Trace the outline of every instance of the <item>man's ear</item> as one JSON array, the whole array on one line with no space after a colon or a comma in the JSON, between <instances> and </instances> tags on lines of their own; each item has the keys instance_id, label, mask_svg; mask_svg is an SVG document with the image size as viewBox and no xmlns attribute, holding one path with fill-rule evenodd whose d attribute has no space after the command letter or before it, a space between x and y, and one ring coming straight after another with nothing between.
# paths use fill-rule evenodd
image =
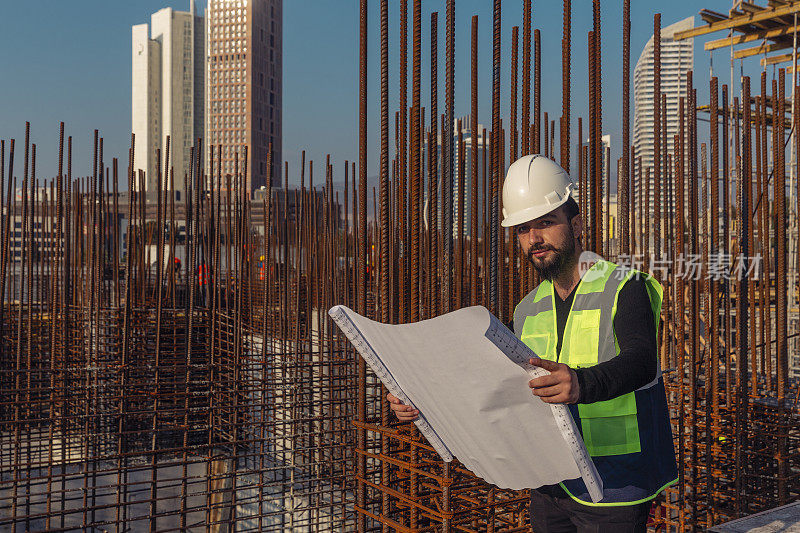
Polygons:
<instances>
[{"instance_id":1,"label":"man's ear","mask_svg":"<svg viewBox=\"0 0 800 533\"><path fill-rule=\"evenodd\" d=\"M573 232L576 239L580 240L583 234L583 229L584 227L583 222L582 215L578 214L579 215L574 216L570 222L572 226Z\"/></svg>"}]
</instances>

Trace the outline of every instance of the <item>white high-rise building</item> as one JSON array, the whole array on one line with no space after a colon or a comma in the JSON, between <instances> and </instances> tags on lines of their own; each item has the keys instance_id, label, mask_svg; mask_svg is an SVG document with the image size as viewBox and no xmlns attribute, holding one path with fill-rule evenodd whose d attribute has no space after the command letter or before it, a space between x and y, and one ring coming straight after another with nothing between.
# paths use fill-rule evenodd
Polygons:
<instances>
[{"instance_id":1,"label":"white high-rise building","mask_svg":"<svg viewBox=\"0 0 800 533\"><path fill-rule=\"evenodd\" d=\"M453 154L452 202L453 224L453 236L458 235L458 218L459 212L458 205L460 165L458 120L461 120L461 130L464 143L464 208L465 214L470 211L472 188L472 172L473 136L471 130L471 114L459 119L454 119L452 130ZM484 153L489 157L489 141L484 142L483 132L484 124L478 124L476 135L477 141L477 156L478 184L479 190L478 197L479 213L483 208L483 193L480 189L483 183L484 169ZM438 180L442 181L444 159L442 141L443 137L441 130L437 134L437 170ZM463 230L465 235L472 235L469 216L465 216ZM429 160L427 134L424 146L423 164L426 168ZM443 207L439 205L440 219ZM424 197L427 201L427 190ZM490 177L485 178L490 181Z\"/></svg>"},{"instance_id":2,"label":"white high-rise building","mask_svg":"<svg viewBox=\"0 0 800 533\"><path fill-rule=\"evenodd\" d=\"M673 152L673 136L678 133L679 121L678 109L680 97L686 95L687 82L686 75L693 67L693 39L676 41L672 38L676 32L694 28L694 17L689 17L666 27L661 29L661 94L666 96L666 147L661 147L662 165L662 177L665 167L665 154ZM653 37L651 36L643 50L634 69L634 125L633 140L635 156L642 158L642 177L648 167L652 179L654 171L653 60ZM635 188L639 190L638 162L635 169Z\"/></svg>"},{"instance_id":3,"label":"white high-rise building","mask_svg":"<svg viewBox=\"0 0 800 533\"><path fill-rule=\"evenodd\" d=\"M166 137L170 137L170 165L174 170L175 188L183 200L184 176L190 172L190 149L197 138L203 138L204 118L205 40L203 17L196 15L194 1L191 0L189 13L165 8L151 15L151 23L132 26L132 130L135 135L135 152L134 169L146 171L145 192L156 192L157 173L156 164L156 149L162 150L162 171Z\"/></svg>"},{"instance_id":4,"label":"white high-rise building","mask_svg":"<svg viewBox=\"0 0 800 533\"><path fill-rule=\"evenodd\" d=\"M611 148L611 134L603 134L601 137L601 146L602 152L601 156L602 166L602 175L604 180L609 175L610 169L609 164L610 164L608 155ZM577 150L581 151L586 150L587 156L590 152L589 147L590 139L587 138L586 141L579 145ZM576 189L573 191L577 192L579 187L579 183L576 179ZM578 160L578 156L576 156L576 161Z\"/></svg>"}]
</instances>

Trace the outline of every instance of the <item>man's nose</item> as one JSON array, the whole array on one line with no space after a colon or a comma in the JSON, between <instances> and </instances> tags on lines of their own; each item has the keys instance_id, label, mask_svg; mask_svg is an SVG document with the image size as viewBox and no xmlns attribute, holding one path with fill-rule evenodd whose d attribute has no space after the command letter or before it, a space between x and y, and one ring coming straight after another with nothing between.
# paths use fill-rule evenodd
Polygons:
<instances>
[{"instance_id":1,"label":"man's nose","mask_svg":"<svg viewBox=\"0 0 800 533\"><path fill-rule=\"evenodd\" d=\"M541 243L543 240L541 232L532 226L527 233L530 244L534 244Z\"/></svg>"}]
</instances>

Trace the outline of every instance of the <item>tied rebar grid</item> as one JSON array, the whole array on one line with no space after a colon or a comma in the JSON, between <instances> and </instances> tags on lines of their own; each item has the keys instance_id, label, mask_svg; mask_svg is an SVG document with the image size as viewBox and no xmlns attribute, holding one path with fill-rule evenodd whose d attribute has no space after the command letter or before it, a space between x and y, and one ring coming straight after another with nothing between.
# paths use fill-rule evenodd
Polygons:
<instances>
[{"instance_id":1,"label":"tied rebar grid","mask_svg":"<svg viewBox=\"0 0 800 533\"><path fill-rule=\"evenodd\" d=\"M237 177L205 176L199 166L199 144L188 184L192 202L176 205L168 155L156 181L165 201L147 206L146 194L132 184L143 177L129 169L127 195L108 194L101 176L112 169L113 191L118 191L117 163L106 169L99 138L96 168L91 177L72 180L70 148L66 176L46 184L35 179L35 151L30 151L30 172L21 201L14 202L11 186L4 203L3 231L16 224L25 231L3 251L4 289L0 410L0 528L10 530L236 530L266 531L344 529L354 522L352 474L353 468L354 360L317 311L332 300L325 279L339 280L336 299L345 292L334 252L312 258L308 251L316 240L334 239L340 217L331 195L305 190L292 200L293 216L280 212L283 197L269 193L260 205L264 224L242 192L247 169ZM177 268L176 258L195 263L196 268ZM278 210L280 219L266 216Z\"/></svg>"},{"instance_id":2,"label":"tied rebar grid","mask_svg":"<svg viewBox=\"0 0 800 533\"><path fill-rule=\"evenodd\" d=\"M730 383L740 383L745 373L737 369L736 361L721 354L734 347L727 338L736 338L741 347L741 335L734 334L735 329L743 327L732 319L736 312L736 288L725 294L732 294L726 306L719 304L720 297L711 298L713 283L704 281L697 282L680 278L677 265L660 277L668 291L663 313L664 326L659 340L672 404L681 406L689 416L676 416L676 438L681 442L681 486L670 490L655 519L657 523L686 528L698 524L717 523L736 514L708 513L712 506L722 508L720 504L707 502L724 500L726 487L725 476L738 477L733 460L734 454L725 452L714 455L706 454L703 443L711 442L708 448L720 447L719 443L733 442L733 433L728 441L722 428L733 426L746 427L749 422L736 419L747 415L724 411L725 397L738 395ZM709 190L720 192L711 179L700 182L700 168L707 177L708 146L703 143L702 150L698 147L696 90L686 95L688 121L682 121L681 131L686 130L686 142L676 139L672 153L667 153L667 130L663 118L654 126L662 149L658 174L643 166L639 157L639 174L641 187L620 198L622 212L634 216L633 204L638 202L638 251L646 250L651 254L670 252L674 258L681 253L702 253L703 257L710 258L713 242L705 242L704 235L710 232L686 231L688 227L699 228L702 220L703 227L718 226L717 221L707 213L717 201L727 202L726 195L715 200L709 197ZM486 303L499 305L501 312L506 311L502 295L514 293L515 276L505 277L506 271L497 272L491 265L491 252L500 246L499 234L496 241L490 238L491 227L486 223L492 221L490 206L478 204L479 213L474 213L475 207L471 203L472 215L483 217L483 228L489 228L486 241L487 246L483 246L479 236L476 244L483 249L477 256L471 251L465 255L460 243L465 217L461 218L462 201L465 195L460 170L450 178L459 181L459 186L452 188L460 192L449 201L459 203L456 230L446 230L438 237L431 237L431 243L454 237L453 253L458 272L453 273L449 268L444 275L455 277L455 305L466 305L461 288L461 271L467 272L465 261L474 256L490 269L479 285L472 287L469 296L474 299L481 288L489 298ZM447 496L448 477L444 475L439 487L431 492L431 496L438 495L437 505L430 507L417 507L419 492L411 484L405 485L401 482L389 488L375 486L376 492L384 496L394 490L390 495L398 500L390 517L372 511L369 516L385 527L414 530L438 524L446 528L454 523L447 514L430 510L446 508L442 502L452 503L452 492ZM582 190L581 204L592 210L591 220L605 220L602 204L606 204L605 213L609 213L608 200L610 185L609 174L603 175L598 159L605 155L597 143L598 119L590 128L590 133L595 132L593 159L586 157L582 162L592 167L581 173L587 177L588 191ZM405 470L407 480L416 479L415 487L424 476L418 472L420 451L408 447L408 435L399 429L401 436L397 438L402 444L397 449L403 459L398 461L386 456L385 461L400 466L400 470ZM488 160L488 180L477 191L489 200L497 185L493 185L493 173L502 160L504 137L488 132L486 139L498 139L490 149L492 154ZM596 248L606 250L612 260L619 252L619 242L607 242L608 233L596 225L594 237ZM591 36L591 75L599 87L599 36ZM750 492L744 471L740 475L740 491L729 501L738 501L740 506ZM700 325L690 320L691 316L711 316L715 308L721 317L714 330L710 320ZM515 94L512 100L509 134L510 156L514 156ZM702 355L696 355L707 342L702 331L718 331L714 338L709 340L709 345L719 344L718 351L711 348ZM710 386L694 392L688 383L695 381L704 382L707 367ZM513 252L504 247L498 258L500 263L513 264ZM554 130L548 121L548 133L545 137L548 154L557 151L551 140ZM534 119L536 123L529 133L534 133L524 140L527 128L523 128L523 145L534 142L538 121ZM689 306L678 306L675 294L685 294ZM657 104L659 114L665 115L666 103L663 96ZM374 430L389 435L396 424ZM698 480L710 480L701 488L690 487L686 484L696 484ZM718 168L718 152L711 154L712 167ZM657 212L656 220L644 215L649 212L651 204ZM628 153L623 164L631 171L630 158L636 157ZM454 134L445 136L443 143L456 142ZM755 337L746 337L745 346L754 345ZM755 387L753 395L765 395L764 390ZM515 90L516 80L512 61L512 86ZM720 479L720 490L709 483ZM651 234L650 226L660 234L660 239ZM495 274L496 293L490 292ZM767 380L773 380L768 369L764 366ZM448 127L448 119L441 120L443 129ZM599 111L600 104L598 100L591 108ZM713 469L712 477L707 476L704 470ZM743 145L736 149L741 153L748 149ZM734 221L727 217L728 226L734 225ZM478 100L473 92L472 106ZM629 187L635 181L628 175ZM712 429L710 434L705 431L706 424ZM781 499L776 496L769 501L777 502ZM435 41L430 46L435 55ZM680 500L673 497L673 493L679 493ZM460 154L455 166L459 170ZM678 344L677 338L687 339ZM437 264L433 257L429 264ZM740 443L746 443L748 439L740 439ZM676 223L672 222L673 217L680 220ZM741 133L734 137L742 140ZM514 31L511 44L514 48ZM476 269L481 273L480 262ZM723 408L718 405L722 398ZM599 19L595 24L599 30ZM672 200L677 193L679 199ZM687 216L689 225L683 220ZM477 21L473 18L473 28Z\"/></svg>"},{"instance_id":3,"label":"tied rebar grid","mask_svg":"<svg viewBox=\"0 0 800 533\"><path fill-rule=\"evenodd\" d=\"M366 4L362 3L359 164L344 162L344 196L334 189L334 165L324 161L324 185L314 185L314 162L300 159L300 188L285 187L251 199L245 163L230 176L221 174L222 147L209 147L209 170L201 167L202 144L197 140L186 175L175 177L168 146L160 153L155 192L144 191L147 176L133 168L133 148L121 179L116 159L106 168L102 138L95 136L92 175L73 180L71 138L67 138L66 175L62 175L64 133L60 127L58 177L47 181L36 177L36 151L26 127L22 177L14 175L15 141L0 141L1 232L5 237L0 252L0 528L14 531L92 529L307 531L374 530L526 531L528 494L491 487L456 463L443 463L412 425L399 424L388 412L383 389L324 313L339 302L383 321L401 322L480 302L508 316L519 297L534 286L532 272L520 273L521 259L497 226L501 180L510 159L541 147L541 34L534 30L534 117L530 120L530 4L523 2L521 117L517 114L517 29L512 24L512 96L507 139L499 109L499 62L493 57L492 130L477 132L477 17L471 18L472 42L470 148L455 114L454 48L456 24L453 0L447 2L445 114L438 114L437 14L431 16L431 127L426 133L419 91L421 1L413 2L412 105L395 113L396 148L389 152L388 2L381 2L381 169L372 221L367 219L366 138ZM789 218L785 151L791 123L782 70L768 92L766 73L756 96L745 78L741 102L723 85L719 104L716 78L709 86L711 132L707 143L698 132L698 92L690 81L679 103L679 130L667 132L663 119L653 124L661 150L659 170L650 169L631 153L620 163L619 214L631 223L630 253L649 252L647 262L666 289L658 342L678 453L680 481L657 499L651 525L673 531L696 530L799 498L798 383L789 371L789 356L797 353L789 251L775 236L797 237L797 218ZM590 246L623 263L627 248L605 231L611 180L602 174L599 6L595 2L590 47L590 145L578 154L579 201L589 225ZM545 119L544 147L548 155L563 154L571 104L563 98L558 148L553 123ZM709 262L717 253L753 255L762 259L727 264L727 276L710 276ZM701 256L700 278L687 276L679 257ZM499 0L492 20L494 53L500 50ZM176 179L188 194L178 202L174 193ZM441 173L435 144L443 131ZM622 38L630 39L628 4ZM653 109L665 116L663 97ZM408 32L405 9L400 24Z\"/></svg>"}]
</instances>

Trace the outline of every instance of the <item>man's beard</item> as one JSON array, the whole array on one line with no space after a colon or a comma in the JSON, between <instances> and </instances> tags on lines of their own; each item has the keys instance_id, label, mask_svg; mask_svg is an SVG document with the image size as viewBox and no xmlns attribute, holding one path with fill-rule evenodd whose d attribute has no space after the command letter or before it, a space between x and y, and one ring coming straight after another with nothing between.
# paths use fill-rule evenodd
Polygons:
<instances>
[{"instance_id":1,"label":"man's beard","mask_svg":"<svg viewBox=\"0 0 800 533\"><path fill-rule=\"evenodd\" d=\"M558 247L547 245L532 246L528 251L527 256L528 260L539 274L546 279L551 281L557 278L569 268L574 263L576 246L572 226L567 226L569 227L566 241L562 245ZM539 260L533 255L535 251L552 250L554 255L548 259Z\"/></svg>"}]
</instances>

